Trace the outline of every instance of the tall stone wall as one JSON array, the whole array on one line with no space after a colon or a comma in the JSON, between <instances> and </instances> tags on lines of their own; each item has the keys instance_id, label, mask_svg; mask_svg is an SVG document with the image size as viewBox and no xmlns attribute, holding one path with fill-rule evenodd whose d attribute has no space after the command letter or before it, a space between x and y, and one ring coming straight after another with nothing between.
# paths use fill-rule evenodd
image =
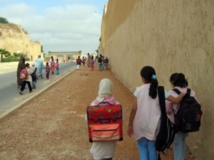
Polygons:
<instances>
[{"instance_id":1,"label":"tall stone wall","mask_svg":"<svg viewBox=\"0 0 214 160\"><path fill-rule=\"evenodd\" d=\"M193 153L198 159L205 160L209 160L214 159L214 140L213 136L214 130L214 111L212 107L214 106L214 100L212 97L214 94L214 73L213 75L214 67L214 0L208 0L203 1L197 0L190 1L188 0L136 0L109 0L106 10L104 13L102 27L102 37L100 47L101 54L109 56L111 69L116 76L130 91L134 91L136 87L142 84L140 76L140 69L146 65L152 65L156 70L159 84L165 86L167 90L171 89L169 78L172 73L177 72L183 72L188 79L189 87L195 90L202 107L203 113L202 126L199 132L195 133L190 133L188 138L188 145Z\"/></svg>"},{"instance_id":2,"label":"tall stone wall","mask_svg":"<svg viewBox=\"0 0 214 160\"><path fill-rule=\"evenodd\" d=\"M39 42L35 42L31 41L27 32L20 26L13 24L0 24L0 48L6 49L8 51L12 53L16 52L16 53L20 52L21 53L27 54L28 57L33 61L37 58L40 53L41 55L41 45Z\"/></svg>"}]
</instances>

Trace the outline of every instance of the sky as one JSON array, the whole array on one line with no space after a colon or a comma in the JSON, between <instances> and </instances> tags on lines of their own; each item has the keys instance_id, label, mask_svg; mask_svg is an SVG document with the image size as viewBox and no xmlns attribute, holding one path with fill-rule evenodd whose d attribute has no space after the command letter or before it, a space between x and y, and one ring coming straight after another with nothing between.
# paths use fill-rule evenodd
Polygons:
<instances>
[{"instance_id":1,"label":"sky","mask_svg":"<svg viewBox=\"0 0 214 160\"><path fill-rule=\"evenodd\" d=\"M48 54L48 51L79 51L81 50L83 54L90 53L95 53L98 48L99 44L99 39L101 35L101 25L103 12L104 8L104 4L108 2L108 0L0 0L0 17L6 18L10 23L18 24L22 26L28 33L31 41L36 41L40 42L43 47L44 52Z\"/></svg>"}]
</instances>

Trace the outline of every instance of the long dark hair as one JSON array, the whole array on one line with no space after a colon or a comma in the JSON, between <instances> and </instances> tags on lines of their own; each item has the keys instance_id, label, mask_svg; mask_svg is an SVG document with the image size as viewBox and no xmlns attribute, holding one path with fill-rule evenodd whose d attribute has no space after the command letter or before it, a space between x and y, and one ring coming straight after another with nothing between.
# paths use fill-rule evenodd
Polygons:
<instances>
[{"instance_id":1,"label":"long dark hair","mask_svg":"<svg viewBox=\"0 0 214 160\"><path fill-rule=\"evenodd\" d=\"M186 79L184 74L182 73L173 73L170 77L170 82L175 86L177 86L183 88L188 86L188 82L187 79Z\"/></svg>"},{"instance_id":2,"label":"long dark hair","mask_svg":"<svg viewBox=\"0 0 214 160\"><path fill-rule=\"evenodd\" d=\"M142 68L140 74L141 74L141 78L142 76L146 81L146 83L151 83L149 91L149 96L153 98L154 99L156 98L157 94L157 89L158 83L155 70L153 67L149 66L146 66Z\"/></svg>"}]
</instances>

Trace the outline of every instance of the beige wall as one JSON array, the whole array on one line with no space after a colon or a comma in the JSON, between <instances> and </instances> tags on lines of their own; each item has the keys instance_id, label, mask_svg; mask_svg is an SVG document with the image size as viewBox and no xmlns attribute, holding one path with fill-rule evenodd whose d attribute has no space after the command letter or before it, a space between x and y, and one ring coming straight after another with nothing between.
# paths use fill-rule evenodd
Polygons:
<instances>
[{"instance_id":1,"label":"beige wall","mask_svg":"<svg viewBox=\"0 0 214 160\"><path fill-rule=\"evenodd\" d=\"M189 134L188 145L191 149L193 153L198 159L205 160L210 160L214 159L214 140L213 136L214 130L214 100L212 97L214 94L214 55L214 0L196 0L192 1L186 0L134 0L109 0L107 11L104 15L102 27L101 54L106 55L110 58L112 70L119 80L133 92L137 86L142 84L139 71L144 65L152 65L156 70L160 86L164 85L168 91L171 88L168 80L170 75L174 72L183 72L188 79L189 87L195 90L198 98L202 105L203 113L202 126L199 132Z\"/></svg>"},{"instance_id":2,"label":"beige wall","mask_svg":"<svg viewBox=\"0 0 214 160\"><path fill-rule=\"evenodd\" d=\"M41 44L38 42L34 42L30 40L29 36L24 29L20 26L12 24L1 24L0 29L0 48L6 49L8 51L12 53L17 52L18 52L26 54L33 62L41 53Z\"/></svg>"}]
</instances>

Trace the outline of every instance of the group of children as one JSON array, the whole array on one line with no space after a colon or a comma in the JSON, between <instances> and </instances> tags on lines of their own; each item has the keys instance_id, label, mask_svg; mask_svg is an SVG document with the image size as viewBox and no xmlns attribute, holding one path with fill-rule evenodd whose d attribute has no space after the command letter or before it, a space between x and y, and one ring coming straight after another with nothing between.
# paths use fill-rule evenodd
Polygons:
<instances>
[{"instance_id":1,"label":"group of children","mask_svg":"<svg viewBox=\"0 0 214 160\"><path fill-rule=\"evenodd\" d=\"M98 61L99 71L101 71L105 69L103 68L108 69L109 67L109 61L108 57L105 57L101 55L98 57L94 58L94 56L89 54L88 52L88 56L87 60L84 56L81 60L80 56L78 56L78 58L76 60L77 70L78 68L79 70L82 63L84 68L86 63L87 63L87 66L90 67L91 71L94 71L94 65L96 61Z\"/></svg>"},{"instance_id":2,"label":"group of children","mask_svg":"<svg viewBox=\"0 0 214 160\"><path fill-rule=\"evenodd\" d=\"M132 108L130 113L128 126L127 130L127 134L131 137L133 137L137 142L140 160L157 160L157 155L155 143L156 141L156 137L159 131L160 125L160 118L161 114L158 94L157 92L158 82L155 70L152 66L146 66L141 69L140 74L143 83L141 86L137 87L134 93L134 98ZM183 73L173 73L170 78L170 82L173 88L177 88L182 93L179 95L175 94L172 89L169 92L165 91L166 107L167 114L172 118L170 119L174 124L173 118L174 114L178 111L180 102L186 93L187 89L188 83ZM92 147L90 151L92 155L94 160L113 160L114 151L116 146L116 142L112 141L113 142L93 142ZM174 160L186 160L186 147L185 138L187 137L187 133L178 132L175 136L174 143ZM114 103L118 103L112 94L112 84L111 80L107 79L102 79L99 86L98 97L90 104L93 105L96 100L100 102L114 99ZM191 89L191 96L195 97L195 92Z\"/></svg>"},{"instance_id":3,"label":"group of children","mask_svg":"<svg viewBox=\"0 0 214 160\"><path fill-rule=\"evenodd\" d=\"M37 68L33 62L31 68L29 63L27 63L26 62L24 70L25 68L27 72L27 74L26 78L22 80L22 82L19 94L23 95L23 92L27 83L29 91L30 93L34 90L32 89L36 89L36 85L38 77L37 76ZM56 70L56 74L59 75L59 62L57 58L55 62L53 58L54 57L51 57L50 62L46 62L45 70L46 74L46 79L49 79L50 72L50 70L52 74L54 74Z\"/></svg>"},{"instance_id":4,"label":"group of children","mask_svg":"<svg viewBox=\"0 0 214 160\"><path fill-rule=\"evenodd\" d=\"M59 62L57 58L55 62L52 56L50 60L50 64L49 66L49 62L46 62L45 70L46 72L46 79L49 79L50 72L50 70L52 74L54 74L56 70L56 74L59 75Z\"/></svg>"}]
</instances>

